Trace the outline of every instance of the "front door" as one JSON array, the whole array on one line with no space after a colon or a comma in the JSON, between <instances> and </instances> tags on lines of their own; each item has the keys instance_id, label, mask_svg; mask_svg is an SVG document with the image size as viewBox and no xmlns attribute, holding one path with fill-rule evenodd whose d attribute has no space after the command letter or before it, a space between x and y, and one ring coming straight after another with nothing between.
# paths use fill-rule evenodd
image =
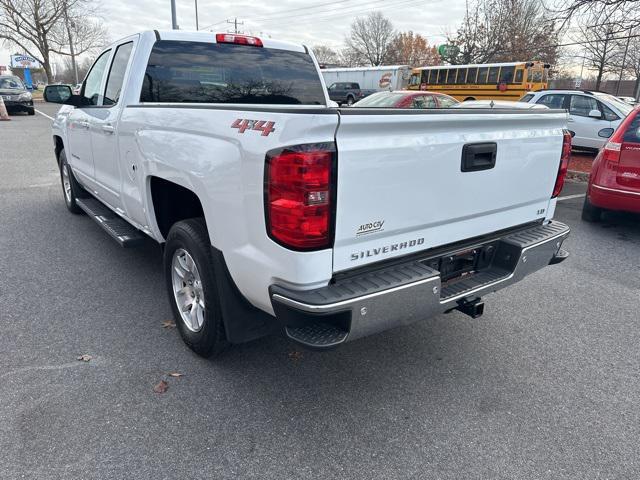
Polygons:
<instances>
[{"instance_id":1,"label":"front door","mask_svg":"<svg viewBox=\"0 0 640 480\"><path fill-rule=\"evenodd\" d=\"M107 50L101 54L95 62L86 78L81 91L82 101L82 106L74 109L68 117L68 144L67 160L79 181L90 189L93 189L95 178L93 151L90 134L92 113L95 106L99 105L101 87L111 50Z\"/></svg>"},{"instance_id":2,"label":"front door","mask_svg":"<svg viewBox=\"0 0 640 480\"><path fill-rule=\"evenodd\" d=\"M573 139L573 145L578 146L597 149L602 147L607 140L598 136L598 132L604 128L610 127L610 122L601 118L589 117L591 111L599 111L598 101L593 97L586 95L571 95L568 108L569 110L569 129L576 133Z\"/></svg>"}]
</instances>

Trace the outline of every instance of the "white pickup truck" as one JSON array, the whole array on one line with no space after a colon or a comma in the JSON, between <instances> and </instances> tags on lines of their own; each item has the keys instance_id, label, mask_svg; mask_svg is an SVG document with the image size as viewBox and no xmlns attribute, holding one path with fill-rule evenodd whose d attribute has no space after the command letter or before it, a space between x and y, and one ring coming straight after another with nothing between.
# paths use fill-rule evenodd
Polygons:
<instances>
[{"instance_id":1,"label":"white pickup truck","mask_svg":"<svg viewBox=\"0 0 640 480\"><path fill-rule=\"evenodd\" d=\"M175 31L148 31L122 39L99 54L76 96L64 85L48 86L44 99L63 104L53 121L53 143L60 170L65 202L71 213L85 212L123 246L145 245L147 236L163 245L167 291L179 330L187 345L203 356L215 355L227 346L279 331L307 347L326 348L447 311L458 310L475 317L483 314L482 296L507 286L548 265L562 261L569 255L560 247L570 228L552 219L566 171L570 147L565 111L500 109L402 110L354 108L339 109L329 99L314 54L304 45L238 35Z\"/></svg>"}]
</instances>

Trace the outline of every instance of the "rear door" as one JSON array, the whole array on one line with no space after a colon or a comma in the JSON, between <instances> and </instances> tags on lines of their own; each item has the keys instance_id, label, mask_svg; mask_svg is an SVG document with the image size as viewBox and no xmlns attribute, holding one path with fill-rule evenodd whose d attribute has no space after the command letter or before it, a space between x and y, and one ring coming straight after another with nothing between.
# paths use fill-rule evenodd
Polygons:
<instances>
[{"instance_id":1,"label":"rear door","mask_svg":"<svg viewBox=\"0 0 640 480\"><path fill-rule=\"evenodd\" d=\"M525 223L546 218L559 167L566 114L547 111L543 113L493 113L447 110L420 111L408 109L343 109L336 137L338 156L336 223L334 249L334 271L340 271L486 234ZM463 148L466 144L476 169L463 169ZM491 165L492 151L495 152L495 164Z\"/></svg>"},{"instance_id":2,"label":"rear door","mask_svg":"<svg viewBox=\"0 0 640 480\"><path fill-rule=\"evenodd\" d=\"M119 162L117 131L117 123L122 107L119 100L126 72L134 45L133 40L116 46L105 84L103 97L100 110L95 111L90 120L91 124L91 133L94 161L96 187L99 197L114 208L124 211L121 196L121 174Z\"/></svg>"},{"instance_id":3,"label":"rear door","mask_svg":"<svg viewBox=\"0 0 640 480\"><path fill-rule=\"evenodd\" d=\"M632 191L640 193L640 116L636 113L636 117L628 127L624 135L621 151L619 167L617 173L617 183Z\"/></svg>"}]
</instances>

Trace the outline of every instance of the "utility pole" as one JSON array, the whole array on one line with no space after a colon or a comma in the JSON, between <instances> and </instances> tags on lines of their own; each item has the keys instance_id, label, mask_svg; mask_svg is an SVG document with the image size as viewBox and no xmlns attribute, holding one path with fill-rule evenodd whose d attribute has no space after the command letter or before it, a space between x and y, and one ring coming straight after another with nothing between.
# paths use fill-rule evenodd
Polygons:
<instances>
[{"instance_id":1,"label":"utility pole","mask_svg":"<svg viewBox=\"0 0 640 480\"><path fill-rule=\"evenodd\" d=\"M629 47L631 36L631 31L632 29L630 27L625 49L624 51L623 58L620 70L619 79L617 83L615 96L616 95L618 97L624 69L627 55Z\"/></svg>"},{"instance_id":2,"label":"utility pole","mask_svg":"<svg viewBox=\"0 0 640 480\"><path fill-rule=\"evenodd\" d=\"M195 18L196 28L197 32L199 30L198 13L198 0L195 0Z\"/></svg>"},{"instance_id":3,"label":"utility pole","mask_svg":"<svg viewBox=\"0 0 640 480\"><path fill-rule=\"evenodd\" d=\"M178 30L179 28L178 23L177 25L176 11L176 7L175 0L171 0L171 7L172 25L172 29L174 30Z\"/></svg>"},{"instance_id":4,"label":"utility pole","mask_svg":"<svg viewBox=\"0 0 640 480\"><path fill-rule=\"evenodd\" d=\"M238 20L236 16L233 21L227 20L226 22L229 24L233 24L234 26L234 30L232 33L238 34L241 33L238 28L238 25L244 25L244 22L238 22Z\"/></svg>"},{"instance_id":5,"label":"utility pole","mask_svg":"<svg viewBox=\"0 0 640 480\"><path fill-rule=\"evenodd\" d=\"M75 84L79 84L79 78L74 45L72 32L68 15L67 7L67 3L65 1L64 6L64 15L65 25L67 32L69 42L72 67L74 72Z\"/></svg>"}]
</instances>

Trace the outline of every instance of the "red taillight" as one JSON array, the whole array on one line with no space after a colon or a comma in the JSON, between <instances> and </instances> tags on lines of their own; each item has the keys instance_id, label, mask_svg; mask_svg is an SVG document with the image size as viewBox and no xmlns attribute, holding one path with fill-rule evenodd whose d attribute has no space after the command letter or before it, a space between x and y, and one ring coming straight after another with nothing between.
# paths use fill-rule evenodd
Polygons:
<instances>
[{"instance_id":1,"label":"red taillight","mask_svg":"<svg viewBox=\"0 0 640 480\"><path fill-rule=\"evenodd\" d=\"M604 161L615 163L619 163L620 159L621 149L622 145L621 143L609 141L604 147L602 152Z\"/></svg>"},{"instance_id":2,"label":"red taillight","mask_svg":"<svg viewBox=\"0 0 640 480\"><path fill-rule=\"evenodd\" d=\"M263 47L263 43L259 38L250 36L243 35L231 34L220 33L216 35L216 43L228 43L261 47Z\"/></svg>"},{"instance_id":3,"label":"red taillight","mask_svg":"<svg viewBox=\"0 0 640 480\"><path fill-rule=\"evenodd\" d=\"M572 136L570 132L564 129L562 150L559 168L552 196L553 199L558 196L562 190L564 185L571 153Z\"/></svg>"},{"instance_id":4,"label":"red taillight","mask_svg":"<svg viewBox=\"0 0 640 480\"><path fill-rule=\"evenodd\" d=\"M265 189L266 213L266 223L269 236L283 246L298 250L319 249L329 247L332 241L333 221L333 182L335 150L331 144L306 145L276 150L268 153L266 159Z\"/></svg>"}]
</instances>

